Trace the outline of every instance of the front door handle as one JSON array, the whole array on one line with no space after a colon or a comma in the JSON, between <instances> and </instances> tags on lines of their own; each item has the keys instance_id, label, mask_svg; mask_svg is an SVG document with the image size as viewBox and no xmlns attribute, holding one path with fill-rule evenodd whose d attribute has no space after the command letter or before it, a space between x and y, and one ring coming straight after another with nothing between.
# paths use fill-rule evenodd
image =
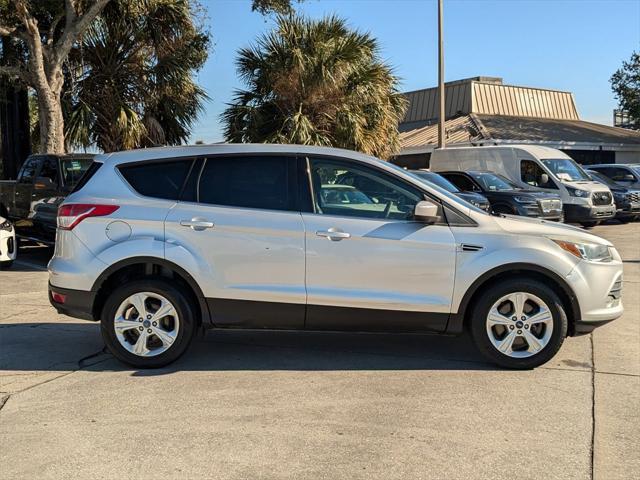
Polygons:
<instances>
[{"instance_id":1,"label":"front door handle","mask_svg":"<svg viewBox=\"0 0 640 480\"><path fill-rule=\"evenodd\" d=\"M318 236L327 238L332 241L338 241L352 237L350 234L339 229L334 227L332 227L325 231L317 231L316 234Z\"/></svg>"},{"instance_id":2,"label":"front door handle","mask_svg":"<svg viewBox=\"0 0 640 480\"><path fill-rule=\"evenodd\" d=\"M214 228L214 223L202 218L195 217L190 220L181 220L180 225L185 227L189 227L196 231L201 231L210 228Z\"/></svg>"}]
</instances>

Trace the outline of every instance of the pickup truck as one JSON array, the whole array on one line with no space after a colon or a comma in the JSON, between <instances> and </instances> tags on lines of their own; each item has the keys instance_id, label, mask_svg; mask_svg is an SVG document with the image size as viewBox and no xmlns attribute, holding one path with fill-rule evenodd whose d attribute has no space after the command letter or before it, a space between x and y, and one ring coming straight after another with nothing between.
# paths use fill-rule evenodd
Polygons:
<instances>
[{"instance_id":1,"label":"pickup truck","mask_svg":"<svg viewBox=\"0 0 640 480\"><path fill-rule=\"evenodd\" d=\"M55 244L57 209L64 199L73 189L92 162L94 155L86 154L53 155L48 154L35 154L28 157L23 164L15 181L0 181L0 216L8 219L14 223L17 236L49 245Z\"/></svg>"}]
</instances>

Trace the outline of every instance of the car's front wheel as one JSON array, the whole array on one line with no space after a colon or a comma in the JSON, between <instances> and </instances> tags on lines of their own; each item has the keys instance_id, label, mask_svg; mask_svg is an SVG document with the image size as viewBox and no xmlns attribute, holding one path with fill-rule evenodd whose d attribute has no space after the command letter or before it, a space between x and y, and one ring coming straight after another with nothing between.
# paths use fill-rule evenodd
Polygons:
<instances>
[{"instance_id":1,"label":"car's front wheel","mask_svg":"<svg viewBox=\"0 0 640 480\"><path fill-rule=\"evenodd\" d=\"M118 288L110 295L105 304L101 320L101 330L104 341L113 355L123 362L138 368L157 368L173 362L185 352L192 340L196 329L196 317L187 295L181 288L163 279L156 278L132 281Z\"/></svg>"},{"instance_id":2,"label":"car's front wheel","mask_svg":"<svg viewBox=\"0 0 640 480\"><path fill-rule=\"evenodd\" d=\"M587 222L580 222L581 226L587 229L590 228L592 228L599 225L600 223L600 221L589 221Z\"/></svg>"},{"instance_id":3,"label":"car's front wheel","mask_svg":"<svg viewBox=\"0 0 640 480\"><path fill-rule=\"evenodd\" d=\"M537 367L549 361L559 350L566 336L568 325L568 320L561 301L551 288L537 280L526 279L512 280L499 283L489 288L474 306L471 322L471 332L475 343L481 353L494 363L506 368L519 369L528 369Z\"/></svg>"}]
</instances>

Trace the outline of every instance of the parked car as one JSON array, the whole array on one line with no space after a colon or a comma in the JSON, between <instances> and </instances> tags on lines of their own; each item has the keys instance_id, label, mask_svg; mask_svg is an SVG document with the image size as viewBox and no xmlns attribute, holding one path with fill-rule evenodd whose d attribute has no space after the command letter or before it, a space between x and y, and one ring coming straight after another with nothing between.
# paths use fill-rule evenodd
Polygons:
<instances>
[{"instance_id":1,"label":"parked car","mask_svg":"<svg viewBox=\"0 0 640 480\"><path fill-rule=\"evenodd\" d=\"M599 164L595 165L589 165L588 169L596 171L609 178L618 184L625 187L636 189L640 189L640 164Z\"/></svg>"},{"instance_id":2,"label":"parked car","mask_svg":"<svg viewBox=\"0 0 640 480\"><path fill-rule=\"evenodd\" d=\"M436 172L447 171L466 171L473 170L490 171L502 175L521 188L558 194L562 199L565 222L579 223L586 227L592 227L604 220L613 217L616 213L612 195L609 189L598 182L592 181L586 172L566 154L558 150L546 147L527 145L450 148L434 151L430 160L431 170Z\"/></svg>"},{"instance_id":3,"label":"parked car","mask_svg":"<svg viewBox=\"0 0 640 480\"><path fill-rule=\"evenodd\" d=\"M424 170L412 170L411 172L420 178L438 186L450 192L467 201L473 205L485 211L490 211L490 203L486 197L477 192L464 192L462 191L447 179L436 173Z\"/></svg>"},{"instance_id":4,"label":"parked car","mask_svg":"<svg viewBox=\"0 0 640 480\"><path fill-rule=\"evenodd\" d=\"M601 173L594 170L586 170L593 180L601 183L609 188L613 194L616 207L616 214L615 218L623 222L631 221L640 218L640 189L629 188L615 182Z\"/></svg>"},{"instance_id":5,"label":"parked car","mask_svg":"<svg viewBox=\"0 0 640 480\"><path fill-rule=\"evenodd\" d=\"M49 300L60 313L100 321L103 338L115 357L135 367L158 367L174 361L187 349L198 327L460 333L468 327L479 350L490 360L507 368L533 368L554 357L566 337L585 333L621 315L622 260L611 243L572 226L510 216L493 216L389 163L359 153L336 149L296 145L222 144L138 150L97 156L81 187L67 197L59 209L57 249L49 264ZM374 202L326 202L324 190L334 190L342 179Z\"/></svg>"},{"instance_id":6,"label":"parked car","mask_svg":"<svg viewBox=\"0 0 640 480\"><path fill-rule=\"evenodd\" d=\"M7 219L1 216L0 217L0 269L5 269L10 268L16 258L17 248L15 233L12 223Z\"/></svg>"},{"instance_id":7,"label":"parked car","mask_svg":"<svg viewBox=\"0 0 640 480\"><path fill-rule=\"evenodd\" d=\"M12 221L19 237L28 238L43 243L53 245L55 241L57 209L64 199L72 190L92 162L93 155L51 155L30 155L22 166L15 181L0 181L0 215Z\"/></svg>"},{"instance_id":8,"label":"parked car","mask_svg":"<svg viewBox=\"0 0 640 480\"><path fill-rule=\"evenodd\" d=\"M542 192L537 192L519 188L503 176L491 172L473 171L462 172L451 171L449 172L439 172L443 177L452 183L459 189L465 192L478 192L485 196L490 203L491 212L498 214L508 214L535 217L547 220L561 221L563 216L562 203L558 195Z\"/></svg>"}]
</instances>

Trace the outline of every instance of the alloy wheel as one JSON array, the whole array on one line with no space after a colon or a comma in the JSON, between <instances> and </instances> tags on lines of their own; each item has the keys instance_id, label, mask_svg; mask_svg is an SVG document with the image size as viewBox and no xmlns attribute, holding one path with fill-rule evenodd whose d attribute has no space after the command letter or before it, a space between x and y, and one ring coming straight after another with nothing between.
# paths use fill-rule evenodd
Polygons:
<instances>
[{"instance_id":1,"label":"alloy wheel","mask_svg":"<svg viewBox=\"0 0 640 480\"><path fill-rule=\"evenodd\" d=\"M129 352L140 357L150 357L162 354L170 348L176 340L179 331L180 321L176 309L172 303L163 296L152 292L139 292L128 297L119 305L114 318L114 327L116 336L120 344Z\"/></svg>"},{"instance_id":2,"label":"alloy wheel","mask_svg":"<svg viewBox=\"0 0 640 480\"><path fill-rule=\"evenodd\" d=\"M516 358L526 358L535 355L544 349L551 339L554 325L553 316L548 306L538 297L528 292L514 292L506 295L497 300L490 309L486 319L486 331L490 341L497 351L509 357Z\"/></svg>"}]
</instances>

